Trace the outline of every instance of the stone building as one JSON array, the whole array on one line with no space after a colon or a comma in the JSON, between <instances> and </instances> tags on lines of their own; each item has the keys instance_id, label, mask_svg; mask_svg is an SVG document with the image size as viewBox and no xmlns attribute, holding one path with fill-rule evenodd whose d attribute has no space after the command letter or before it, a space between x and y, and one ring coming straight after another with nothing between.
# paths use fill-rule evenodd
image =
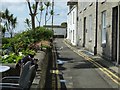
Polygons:
<instances>
[{"instance_id":1,"label":"stone building","mask_svg":"<svg viewBox=\"0 0 120 90\"><path fill-rule=\"evenodd\" d=\"M119 43L120 39L119 37L120 35L120 22L119 24L120 20L120 0L117 0L117 2L109 2L109 0L107 0L103 2L99 2L98 5L98 28L97 26L98 30L98 38L97 42L98 46L97 49L98 47L98 54L102 55L103 56L109 60L115 61L118 65L118 63L120 59L120 52L119 54L120 48L120 41Z\"/></svg>"},{"instance_id":2,"label":"stone building","mask_svg":"<svg viewBox=\"0 0 120 90\"><path fill-rule=\"evenodd\" d=\"M78 0L77 7L78 8L76 18L77 24L75 29L77 33L76 34L76 45L81 46L85 48L91 52L94 52L92 53L100 55L103 57L116 63L117 65L120 61L120 41L120 0L117 0L113 2L110 2L110 0L102 0L99 2L96 0L93 2L92 1L88 2L80 2L80 0ZM69 32L69 28L72 28L68 26L68 30ZM67 22L70 23L70 20ZM68 15L69 17L69 14Z\"/></svg>"}]
</instances>

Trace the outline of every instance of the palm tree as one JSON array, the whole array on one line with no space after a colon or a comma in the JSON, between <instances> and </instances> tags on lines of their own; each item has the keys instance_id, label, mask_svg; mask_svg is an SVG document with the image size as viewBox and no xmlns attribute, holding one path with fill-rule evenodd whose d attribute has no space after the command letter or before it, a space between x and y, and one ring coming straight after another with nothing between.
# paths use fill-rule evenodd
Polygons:
<instances>
[{"instance_id":1,"label":"palm tree","mask_svg":"<svg viewBox=\"0 0 120 90\"><path fill-rule=\"evenodd\" d=\"M12 39L13 36L13 30L16 26L17 22L17 17L15 17L14 19L13 14L9 14L11 15L8 15L6 24L7 30L10 34Z\"/></svg>"},{"instance_id":2,"label":"palm tree","mask_svg":"<svg viewBox=\"0 0 120 90\"><path fill-rule=\"evenodd\" d=\"M17 22L17 17L14 18L13 14L10 14L9 10L7 8L3 14L2 13L2 18L6 20L5 24L4 25L7 31L10 33L11 37L13 36L13 30L16 26Z\"/></svg>"},{"instance_id":3,"label":"palm tree","mask_svg":"<svg viewBox=\"0 0 120 90\"><path fill-rule=\"evenodd\" d=\"M51 16L55 15L54 14L53 10L50 11L50 15L48 19L47 21L46 19L46 23L50 20Z\"/></svg>"},{"instance_id":4,"label":"palm tree","mask_svg":"<svg viewBox=\"0 0 120 90\"><path fill-rule=\"evenodd\" d=\"M39 20L37 16L36 17L37 20L39 24L39 28L41 25L42 17L42 13L44 9L43 3L41 1L39 5L40 7L39 6L40 13L39 17L40 15Z\"/></svg>"},{"instance_id":5,"label":"palm tree","mask_svg":"<svg viewBox=\"0 0 120 90\"><path fill-rule=\"evenodd\" d=\"M47 23L46 17L47 18L49 6L51 5L49 1L44 3L46 7L45 20L45 27Z\"/></svg>"},{"instance_id":6,"label":"palm tree","mask_svg":"<svg viewBox=\"0 0 120 90\"><path fill-rule=\"evenodd\" d=\"M42 15L42 13L44 9L42 2L40 2L41 5L39 9L40 11L40 18L39 27L41 25Z\"/></svg>"},{"instance_id":7,"label":"palm tree","mask_svg":"<svg viewBox=\"0 0 120 90\"><path fill-rule=\"evenodd\" d=\"M13 28L13 30L16 26L17 22L17 18L16 16L13 20L12 24Z\"/></svg>"},{"instance_id":8,"label":"palm tree","mask_svg":"<svg viewBox=\"0 0 120 90\"><path fill-rule=\"evenodd\" d=\"M9 26L10 20L9 11L10 10L6 9L3 15L4 19L6 19L5 26L7 30L8 32L9 30Z\"/></svg>"},{"instance_id":9,"label":"palm tree","mask_svg":"<svg viewBox=\"0 0 120 90\"><path fill-rule=\"evenodd\" d=\"M13 18L11 20L11 25L12 27L10 33L11 31L11 38L13 34L13 29L16 28L17 21L17 17Z\"/></svg>"},{"instance_id":10,"label":"palm tree","mask_svg":"<svg viewBox=\"0 0 120 90\"><path fill-rule=\"evenodd\" d=\"M8 19L9 15L9 11L10 10L6 9L4 15L5 13L5 18Z\"/></svg>"},{"instance_id":11,"label":"palm tree","mask_svg":"<svg viewBox=\"0 0 120 90\"><path fill-rule=\"evenodd\" d=\"M2 31L2 36L4 37L5 36L6 28L4 26L0 25L0 27Z\"/></svg>"},{"instance_id":12,"label":"palm tree","mask_svg":"<svg viewBox=\"0 0 120 90\"><path fill-rule=\"evenodd\" d=\"M27 18L26 17L25 22L29 28L31 28L31 24L29 19Z\"/></svg>"},{"instance_id":13,"label":"palm tree","mask_svg":"<svg viewBox=\"0 0 120 90\"><path fill-rule=\"evenodd\" d=\"M4 27L2 27L2 32L4 38L5 36L6 28Z\"/></svg>"},{"instance_id":14,"label":"palm tree","mask_svg":"<svg viewBox=\"0 0 120 90\"><path fill-rule=\"evenodd\" d=\"M5 13L0 11L0 15L1 19L5 19Z\"/></svg>"}]
</instances>

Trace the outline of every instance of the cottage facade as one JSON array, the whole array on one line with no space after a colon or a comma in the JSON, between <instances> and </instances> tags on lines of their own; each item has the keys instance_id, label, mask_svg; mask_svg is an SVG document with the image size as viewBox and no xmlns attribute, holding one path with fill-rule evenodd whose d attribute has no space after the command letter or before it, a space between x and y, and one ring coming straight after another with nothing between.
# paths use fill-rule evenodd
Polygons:
<instances>
[{"instance_id":1,"label":"cottage facade","mask_svg":"<svg viewBox=\"0 0 120 90\"><path fill-rule=\"evenodd\" d=\"M120 0L118 0L115 2L109 2L109 0L101 0L101 2L79 2L78 0L78 8L77 15L76 15L78 19L77 22L78 23L76 27L76 45L81 46L85 48L91 52L93 52L95 54L101 55L103 57L116 63L116 64L120 63ZM70 27L68 26L68 28L72 28Z\"/></svg>"},{"instance_id":2,"label":"cottage facade","mask_svg":"<svg viewBox=\"0 0 120 90\"><path fill-rule=\"evenodd\" d=\"M78 9L77 2L68 2L68 4L69 8L67 18L68 16L67 23L68 27L67 28L67 38L72 44L73 45L77 45L77 30L78 32L77 25L78 25L77 18L78 13L77 15L78 12Z\"/></svg>"}]
</instances>

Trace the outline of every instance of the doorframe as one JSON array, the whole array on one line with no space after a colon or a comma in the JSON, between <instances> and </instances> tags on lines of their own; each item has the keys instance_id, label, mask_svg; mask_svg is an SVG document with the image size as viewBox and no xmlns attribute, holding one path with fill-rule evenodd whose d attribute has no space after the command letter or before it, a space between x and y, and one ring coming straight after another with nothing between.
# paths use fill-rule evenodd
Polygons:
<instances>
[{"instance_id":1,"label":"doorframe","mask_svg":"<svg viewBox=\"0 0 120 90\"><path fill-rule=\"evenodd\" d=\"M114 20L113 16L115 11L114 10L116 7L117 9L117 11L116 9L118 17L116 17L117 19L115 20L118 20L117 23L118 24L119 24L119 19L118 21L119 17L118 19L119 16L118 13L118 8L120 7L116 6L112 8L112 61L115 61L117 65L118 61L117 59L118 57L118 51L119 53L118 48L118 38L119 38L118 34L119 30L118 29L118 25L117 25L116 26L117 30L115 31L113 27L114 27L113 23L114 25L114 21L113 18ZM114 40L113 38L114 34L116 37ZM114 48L115 46L116 48ZM114 50L116 49L116 51ZM115 33L116 33L117 34L115 34ZM114 41L115 41L115 42L114 43Z\"/></svg>"}]
</instances>

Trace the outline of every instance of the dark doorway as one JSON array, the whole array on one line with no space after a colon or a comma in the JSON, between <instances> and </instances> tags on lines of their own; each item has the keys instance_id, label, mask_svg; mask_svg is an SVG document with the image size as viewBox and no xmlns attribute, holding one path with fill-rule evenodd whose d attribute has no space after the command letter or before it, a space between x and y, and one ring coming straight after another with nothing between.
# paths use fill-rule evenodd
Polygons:
<instances>
[{"instance_id":1,"label":"dark doorway","mask_svg":"<svg viewBox=\"0 0 120 90\"><path fill-rule=\"evenodd\" d=\"M84 17L84 25L83 38L83 47L85 47L86 37L86 17Z\"/></svg>"},{"instance_id":2,"label":"dark doorway","mask_svg":"<svg viewBox=\"0 0 120 90\"><path fill-rule=\"evenodd\" d=\"M112 10L112 59L113 61L117 61L117 40L118 26L118 5L116 8L115 6Z\"/></svg>"}]
</instances>

